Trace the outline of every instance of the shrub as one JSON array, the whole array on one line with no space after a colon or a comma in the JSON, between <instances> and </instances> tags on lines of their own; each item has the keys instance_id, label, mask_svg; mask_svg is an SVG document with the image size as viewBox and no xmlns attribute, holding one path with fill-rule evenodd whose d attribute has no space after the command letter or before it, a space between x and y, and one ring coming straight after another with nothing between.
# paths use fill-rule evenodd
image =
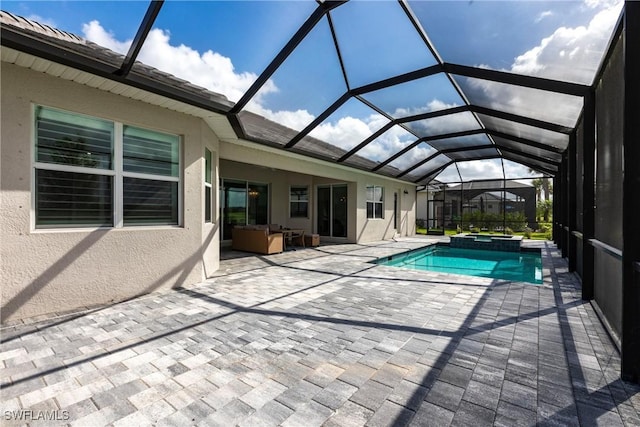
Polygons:
<instances>
[{"instance_id":1,"label":"shrub","mask_svg":"<svg viewBox=\"0 0 640 427\"><path fill-rule=\"evenodd\" d=\"M504 234L509 235L513 235L514 232L513 231L510 227L506 227L504 230Z\"/></svg>"},{"instance_id":2,"label":"shrub","mask_svg":"<svg viewBox=\"0 0 640 427\"><path fill-rule=\"evenodd\" d=\"M548 233L550 231L550 227L548 225L544 225L540 224L538 230L535 232L544 233Z\"/></svg>"},{"instance_id":3,"label":"shrub","mask_svg":"<svg viewBox=\"0 0 640 427\"><path fill-rule=\"evenodd\" d=\"M419 218L417 219L416 220L416 226L420 228L425 228L425 220L420 218Z\"/></svg>"},{"instance_id":4,"label":"shrub","mask_svg":"<svg viewBox=\"0 0 640 427\"><path fill-rule=\"evenodd\" d=\"M523 234L525 238L530 239L531 239L532 228L526 227L524 229L524 234Z\"/></svg>"},{"instance_id":5,"label":"shrub","mask_svg":"<svg viewBox=\"0 0 640 427\"><path fill-rule=\"evenodd\" d=\"M473 233L479 233L480 231L481 230L477 227L475 227L470 230L472 234Z\"/></svg>"}]
</instances>

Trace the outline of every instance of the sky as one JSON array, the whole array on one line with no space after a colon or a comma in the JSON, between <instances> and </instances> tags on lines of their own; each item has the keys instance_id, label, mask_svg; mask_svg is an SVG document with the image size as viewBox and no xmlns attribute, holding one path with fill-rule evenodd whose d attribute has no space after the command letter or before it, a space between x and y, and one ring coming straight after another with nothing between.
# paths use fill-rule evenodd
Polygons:
<instances>
[{"instance_id":1,"label":"sky","mask_svg":"<svg viewBox=\"0 0 640 427\"><path fill-rule=\"evenodd\" d=\"M622 0L530 1L409 1L409 5L443 61L556 79L590 84L620 13ZM347 77L345 82L327 18L323 18L251 101L247 109L296 130L303 129L346 91L372 82L432 65L437 62L409 21L396 0L352 1L333 10L331 14ZM317 6L314 1L168 1L163 6L138 59L143 62L237 101ZM129 1L2 1L2 9L79 35L120 53L126 53L147 8L149 2ZM553 99L538 91L518 89L492 82L457 77L456 81L472 103L570 126L574 124L582 104L580 99L559 96ZM362 96L395 118L463 105L464 101L444 76L436 75ZM358 100L352 99L314 130L310 135L349 151L389 121ZM374 161L382 161L416 139L396 125L357 154ZM444 119L425 121L412 125L415 131L426 135L459 128L478 128L476 121L465 114ZM458 163L463 179L477 179L487 175L503 174L500 161ZM418 148L391 164L402 170L435 151L422 143ZM528 168L505 162L510 175L529 176ZM448 168L441 178L458 175Z\"/></svg>"}]
</instances>

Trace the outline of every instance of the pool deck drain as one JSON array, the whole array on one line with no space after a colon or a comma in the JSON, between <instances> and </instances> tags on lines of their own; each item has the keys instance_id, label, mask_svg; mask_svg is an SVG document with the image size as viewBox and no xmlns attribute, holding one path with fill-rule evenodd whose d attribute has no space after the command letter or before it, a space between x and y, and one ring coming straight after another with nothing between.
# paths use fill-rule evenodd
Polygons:
<instances>
[{"instance_id":1,"label":"pool deck drain","mask_svg":"<svg viewBox=\"0 0 640 427\"><path fill-rule=\"evenodd\" d=\"M423 246L431 239L417 237L390 242L322 246L265 257L225 251L218 274L201 284L147 296L103 308L51 320L3 327L0 354L0 372L3 425L67 425L90 426L115 425L288 426L505 425L640 425L640 387L619 380L620 357L589 303L580 300L579 283L552 243L531 243L542 247L545 282L542 286L370 265L369 260ZM28 414L55 414L59 421L28 421Z\"/></svg>"}]
</instances>

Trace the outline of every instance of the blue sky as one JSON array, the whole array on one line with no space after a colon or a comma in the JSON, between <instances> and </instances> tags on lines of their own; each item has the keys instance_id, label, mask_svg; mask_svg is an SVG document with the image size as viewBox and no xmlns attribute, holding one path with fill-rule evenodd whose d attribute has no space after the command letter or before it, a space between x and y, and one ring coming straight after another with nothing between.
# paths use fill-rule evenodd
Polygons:
<instances>
[{"instance_id":1,"label":"blue sky","mask_svg":"<svg viewBox=\"0 0 640 427\"><path fill-rule=\"evenodd\" d=\"M595 8L590 8L585 2L575 1L453 1L449 2L429 1L411 1L410 4L428 32L431 39L438 47L445 61L470 65L485 64L497 69L508 68L513 64L513 59L532 47L561 27L575 27L588 25L594 14Z\"/></svg>"},{"instance_id":2,"label":"blue sky","mask_svg":"<svg viewBox=\"0 0 640 427\"><path fill-rule=\"evenodd\" d=\"M504 70L557 79L589 83L620 11L620 0L532 1L410 1L409 4L444 61ZM169 1L165 2L139 60L224 95L236 102L315 8L315 1ZM334 9L332 16L350 85L354 87L434 64L435 60L412 27L397 1L353 1ZM329 29L328 21L324 17L247 108L294 129L302 129L346 90ZM3 0L2 9L75 33L124 54L146 10L148 2L128 1L21 1ZM445 79L440 76L367 95L395 117L459 105L462 101ZM356 145L380 127L386 119L356 101L347 104L315 130L312 135L347 149ZM517 93L490 83L469 81L465 83L483 104L518 113L525 106L537 105L551 117L572 115L576 109L564 111L557 105L545 105L544 98L529 94L525 100ZM406 132L393 128L361 154L373 160L382 159L408 143ZM427 126L439 126L434 121Z\"/></svg>"}]
</instances>

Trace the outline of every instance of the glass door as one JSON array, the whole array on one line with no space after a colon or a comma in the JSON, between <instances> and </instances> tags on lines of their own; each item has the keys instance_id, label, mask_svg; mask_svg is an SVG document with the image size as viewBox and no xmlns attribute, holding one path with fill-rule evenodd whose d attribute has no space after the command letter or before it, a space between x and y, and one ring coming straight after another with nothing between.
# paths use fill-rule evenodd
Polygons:
<instances>
[{"instance_id":1,"label":"glass door","mask_svg":"<svg viewBox=\"0 0 640 427\"><path fill-rule=\"evenodd\" d=\"M319 186L317 189L317 226L318 234L331 237L347 237L347 185L335 185L331 186Z\"/></svg>"},{"instance_id":2,"label":"glass door","mask_svg":"<svg viewBox=\"0 0 640 427\"><path fill-rule=\"evenodd\" d=\"M331 187L318 187L317 192L317 226L318 234L322 236L331 236Z\"/></svg>"},{"instance_id":3,"label":"glass door","mask_svg":"<svg viewBox=\"0 0 640 427\"><path fill-rule=\"evenodd\" d=\"M235 225L247 225L247 187L246 182L227 180L223 180L223 184L221 187L221 201L223 228L223 240L230 240L232 236L232 230Z\"/></svg>"},{"instance_id":4,"label":"glass door","mask_svg":"<svg viewBox=\"0 0 640 427\"><path fill-rule=\"evenodd\" d=\"M332 187L333 217L332 226L332 237L347 237L347 185L337 185Z\"/></svg>"},{"instance_id":5,"label":"glass door","mask_svg":"<svg viewBox=\"0 0 640 427\"><path fill-rule=\"evenodd\" d=\"M245 181L221 179L220 190L222 233L222 240L230 240L232 237L232 230L235 225L250 225L263 224L265 225L269 223L269 184L255 183Z\"/></svg>"},{"instance_id":6,"label":"glass door","mask_svg":"<svg viewBox=\"0 0 640 427\"><path fill-rule=\"evenodd\" d=\"M249 183L248 196L248 213L247 224L268 224L268 203L269 197L268 184Z\"/></svg>"}]
</instances>

